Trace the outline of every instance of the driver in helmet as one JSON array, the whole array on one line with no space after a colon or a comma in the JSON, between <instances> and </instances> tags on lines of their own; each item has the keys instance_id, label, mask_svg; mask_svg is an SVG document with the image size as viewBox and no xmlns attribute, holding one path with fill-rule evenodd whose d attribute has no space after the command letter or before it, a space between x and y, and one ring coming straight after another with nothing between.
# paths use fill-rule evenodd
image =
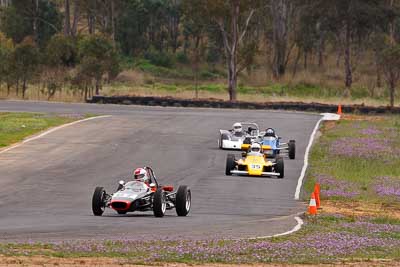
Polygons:
<instances>
[{"instance_id":1,"label":"driver in helmet","mask_svg":"<svg viewBox=\"0 0 400 267\"><path fill-rule=\"evenodd\" d=\"M232 131L235 136L242 136L243 134L243 128L241 123L235 123L232 127Z\"/></svg>"},{"instance_id":2,"label":"driver in helmet","mask_svg":"<svg viewBox=\"0 0 400 267\"><path fill-rule=\"evenodd\" d=\"M135 181L139 181L143 182L148 185L151 183L150 178L146 169L144 168L138 168L134 171L133 176L133 177Z\"/></svg>"},{"instance_id":3,"label":"driver in helmet","mask_svg":"<svg viewBox=\"0 0 400 267\"><path fill-rule=\"evenodd\" d=\"M266 129L264 137L272 137L277 138L276 134L274 129L270 128Z\"/></svg>"},{"instance_id":4,"label":"driver in helmet","mask_svg":"<svg viewBox=\"0 0 400 267\"><path fill-rule=\"evenodd\" d=\"M261 150L261 145L257 143L253 143L250 147L249 152L246 154L249 156L258 156L262 155Z\"/></svg>"}]
</instances>

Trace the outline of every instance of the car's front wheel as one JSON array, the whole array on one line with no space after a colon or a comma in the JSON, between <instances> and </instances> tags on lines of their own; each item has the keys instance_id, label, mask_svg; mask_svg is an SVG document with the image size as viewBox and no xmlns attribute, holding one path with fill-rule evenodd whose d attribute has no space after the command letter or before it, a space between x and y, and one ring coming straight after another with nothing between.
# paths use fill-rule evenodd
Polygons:
<instances>
[{"instance_id":1,"label":"car's front wheel","mask_svg":"<svg viewBox=\"0 0 400 267\"><path fill-rule=\"evenodd\" d=\"M279 157L276 158L275 172L279 173L278 179L279 178L284 178L284 162L283 158Z\"/></svg>"},{"instance_id":2,"label":"car's front wheel","mask_svg":"<svg viewBox=\"0 0 400 267\"><path fill-rule=\"evenodd\" d=\"M188 212L189 213L191 206L191 191L188 186L179 186L176 196L176 212L178 216L187 216Z\"/></svg>"},{"instance_id":3,"label":"car's front wheel","mask_svg":"<svg viewBox=\"0 0 400 267\"><path fill-rule=\"evenodd\" d=\"M295 141L294 140L290 140L288 144L288 149L289 159L295 159L296 147Z\"/></svg>"},{"instance_id":4,"label":"car's front wheel","mask_svg":"<svg viewBox=\"0 0 400 267\"><path fill-rule=\"evenodd\" d=\"M162 217L165 215L167 203L166 202L166 197L164 191L160 188L154 193L153 202L153 212L155 217Z\"/></svg>"},{"instance_id":5,"label":"car's front wheel","mask_svg":"<svg viewBox=\"0 0 400 267\"><path fill-rule=\"evenodd\" d=\"M96 187L92 199L92 210L94 215L96 216L100 216L104 213L105 209L105 200L106 192L103 187Z\"/></svg>"},{"instance_id":6,"label":"car's front wheel","mask_svg":"<svg viewBox=\"0 0 400 267\"><path fill-rule=\"evenodd\" d=\"M232 175L232 171L235 167L236 166L235 157L233 154L228 154L226 162L226 169L225 174L229 176Z\"/></svg>"}]
</instances>

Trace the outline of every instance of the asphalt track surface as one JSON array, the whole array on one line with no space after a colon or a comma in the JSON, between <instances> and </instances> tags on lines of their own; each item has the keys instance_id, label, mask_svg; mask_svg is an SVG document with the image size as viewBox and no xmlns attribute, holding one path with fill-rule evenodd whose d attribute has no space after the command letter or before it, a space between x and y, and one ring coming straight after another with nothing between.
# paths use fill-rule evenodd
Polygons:
<instances>
[{"instance_id":1,"label":"asphalt track surface","mask_svg":"<svg viewBox=\"0 0 400 267\"><path fill-rule=\"evenodd\" d=\"M117 239L122 238L137 239L172 238L198 239L207 238L243 238L278 234L290 230L297 224L294 215L305 210L305 204L294 200L294 194L303 163L305 150L311 133L320 116L315 114L284 112L238 110L167 108L155 107L8 101L0 101L0 111L19 111L70 114L86 114L111 115L111 117L92 120L66 127L4 153L0 153L0 241L58 241L76 239ZM228 177L224 174L227 151L217 149L218 130L230 128L235 121L255 121L262 127L275 127L284 140L295 139L297 143L297 160L285 160L285 179L238 177ZM188 217L177 217L174 210L167 211L165 218L154 218L152 212L118 215L110 209L101 217L92 216L91 199L95 186L103 186L110 192L114 191L120 179L129 180L133 169L144 165L153 167L161 184L188 185L192 188L192 208Z\"/></svg>"}]
</instances>

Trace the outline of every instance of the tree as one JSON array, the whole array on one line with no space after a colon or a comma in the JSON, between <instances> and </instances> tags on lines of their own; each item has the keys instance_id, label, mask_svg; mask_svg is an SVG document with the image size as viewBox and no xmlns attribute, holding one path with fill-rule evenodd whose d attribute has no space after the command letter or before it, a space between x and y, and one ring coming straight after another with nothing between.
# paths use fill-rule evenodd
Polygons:
<instances>
[{"instance_id":1,"label":"tree","mask_svg":"<svg viewBox=\"0 0 400 267\"><path fill-rule=\"evenodd\" d=\"M13 73L10 64L10 59L14 48L11 40L7 38L1 33L0 34L0 86L3 81L6 81L7 85L7 95L9 94L10 90L10 81L12 73Z\"/></svg>"},{"instance_id":2,"label":"tree","mask_svg":"<svg viewBox=\"0 0 400 267\"><path fill-rule=\"evenodd\" d=\"M15 65L15 71L17 76L21 79L22 83L22 97L25 98L25 94L28 87L27 83L32 79L37 72L39 63L39 51L34 42L32 38L26 37L20 44L16 45L14 52L11 59ZM17 96L18 94L18 85L17 87Z\"/></svg>"},{"instance_id":3,"label":"tree","mask_svg":"<svg viewBox=\"0 0 400 267\"><path fill-rule=\"evenodd\" d=\"M389 87L390 105L393 109L394 105L395 93L396 87L400 78L400 45L396 44L397 45L390 45L382 52L381 57L381 64L387 83Z\"/></svg>"},{"instance_id":4,"label":"tree","mask_svg":"<svg viewBox=\"0 0 400 267\"><path fill-rule=\"evenodd\" d=\"M95 81L96 95L100 94L100 90L102 85L102 81L104 74L109 74L109 76L113 75L114 76L120 71L119 66L118 54L115 48L114 48L112 40L108 38L103 35L97 34L92 34L94 35L87 36L80 40L78 44L78 48L80 59L79 71L81 75L89 77Z\"/></svg>"},{"instance_id":5,"label":"tree","mask_svg":"<svg viewBox=\"0 0 400 267\"><path fill-rule=\"evenodd\" d=\"M11 5L5 8L2 13L1 20L1 30L5 33L7 37L12 38L15 43L19 43L28 36L33 36L35 42L39 45L43 47L47 41L51 38L51 36L60 31L62 23L61 16L53 2L42 0L20 0L18 1L13 1Z\"/></svg>"},{"instance_id":6,"label":"tree","mask_svg":"<svg viewBox=\"0 0 400 267\"><path fill-rule=\"evenodd\" d=\"M341 45L341 49L344 55L345 81L346 90L348 95L353 82L353 72L356 59L360 57L361 51L364 41L377 27L383 28L387 25L387 20L391 17L391 13L384 1L376 0L343 0L329 1L319 0L317 1L312 1L309 10L319 17L324 24L323 27L335 34Z\"/></svg>"},{"instance_id":7,"label":"tree","mask_svg":"<svg viewBox=\"0 0 400 267\"><path fill-rule=\"evenodd\" d=\"M239 73L245 69L249 61L250 55L254 56L255 52L254 47L255 39L258 35L251 31L255 29L253 21L257 10L260 4L259 1L251 0L202 0L198 1L192 0L186 0L186 6L191 6L191 11L187 12L190 14L198 14L205 22L204 23L210 22L218 28L222 38L224 49L228 75L228 87L229 97L231 101L237 101L237 85Z\"/></svg>"}]
</instances>

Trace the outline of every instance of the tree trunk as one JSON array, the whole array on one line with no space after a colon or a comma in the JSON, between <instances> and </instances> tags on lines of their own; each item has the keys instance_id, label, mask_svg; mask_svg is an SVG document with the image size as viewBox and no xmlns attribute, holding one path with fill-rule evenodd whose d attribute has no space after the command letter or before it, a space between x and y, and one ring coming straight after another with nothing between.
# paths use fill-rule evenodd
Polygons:
<instances>
[{"instance_id":1,"label":"tree trunk","mask_svg":"<svg viewBox=\"0 0 400 267\"><path fill-rule=\"evenodd\" d=\"M96 17L96 2L95 0L91 0L88 12L88 28L89 34L93 34L95 33Z\"/></svg>"},{"instance_id":2,"label":"tree trunk","mask_svg":"<svg viewBox=\"0 0 400 267\"><path fill-rule=\"evenodd\" d=\"M16 84L16 96L20 95L19 94L19 79L17 79Z\"/></svg>"},{"instance_id":3,"label":"tree trunk","mask_svg":"<svg viewBox=\"0 0 400 267\"><path fill-rule=\"evenodd\" d=\"M296 59L294 64L292 76L294 78L296 76L297 72L298 65L301 58L301 49L299 48L298 47L298 51Z\"/></svg>"},{"instance_id":4,"label":"tree trunk","mask_svg":"<svg viewBox=\"0 0 400 267\"><path fill-rule=\"evenodd\" d=\"M98 95L100 94L101 84L100 80L102 79L100 78L98 79L96 79L95 86L95 94Z\"/></svg>"},{"instance_id":5,"label":"tree trunk","mask_svg":"<svg viewBox=\"0 0 400 267\"><path fill-rule=\"evenodd\" d=\"M304 70L307 70L308 68L308 54L310 54L306 51L304 51Z\"/></svg>"},{"instance_id":6,"label":"tree trunk","mask_svg":"<svg viewBox=\"0 0 400 267\"><path fill-rule=\"evenodd\" d=\"M84 94L84 100L86 101L88 98L88 87L89 86L85 85Z\"/></svg>"},{"instance_id":7,"label":"tree trunk","mask_svg":"<svg viewBox=\"0 0 400 267\"><path fill-rule=\"evenodd\" d=\"M79 4L79 0L75 0L74 3L74 7L73 22L71 30L71 34L72 36L76 36L80 13Z\"/></svg>"},{"instance_id":8,"label":"tree trunk","mask_svg":"<svg viewBox=\"0 0 400 267\"><path fill-rule=\"evenodd\" d=\"M289 4L288 0L275 0L271 2L271 6L273 30L273 49L274 53L273 60L273 73L274 77L278 79L284 75L286 71L286 65L287 43L288 21L289 8Z\"/></svg>"},{"instance_id":9,"label":"tree trunk","mask_svg":"<svg viewBox=\"0 0 400 267\"><path fill-rule=\"evenodd\" d=\"M351 56L351 27L350 22L349 20L346 24L346 28L345 47L345 51L344 55L345 59L345 82L346 90L345 94L348 96L349 95L353 80L352 79L352 75Z\"/></svg>"},{"instance_id":10,"label":"tree trunk","mask_svg":"<svg viewBox=\"0 0 400 267\"><path fill-rule=\"evenodd\" d=\"M26 85L26 80L24 77L23 81L22 90L22 99L25 99L25 95L26 89L27 88Z\"/></svg>"},{"instance_id":11,"label":"tree trunk","mask_svg":"<svg viewBox=\"0 0 400 267\"><path fill-rule=\"evenodd\" d=\"M33 33L35 42L38 43L39 41L38 26L39 8L39 0L32 0L32 1L34 8L34 13L32 25L33 27Z\"/></svg>"},{"instance_id":12,"label":"tree trunk","mask_svg":"<svg viewBox=\"0 0 400 267\"><path fill-rule=\"evenodd\" d=\"M71 31L70 16L70 1L68 0L64 0L65 17L64 20L64 35L66 36L70 35Z\"/></svg>"},{"instance_id":13,"label":"tree trunk","mask_svg":"<svg viewBox=\"0 0 400 267\"><path fill-rule=\"evenodd\" d=\"M325 39L324 34L325 33L321 32L319 37L318 46L318 65L321 69L324 65L324 57L325 43Z\"/></svg>"},{"instance_id":14,"label":"tree trunk","mask_svg":"<svg viewBox=\"0 0 400 267\"><path fill-rule=\"evenodd\" d=\"M393 77L389 83L389 87L390 103L390 107L393 108L394 106L395 89L396 85L395 87L395 81L393 80L395 80Z\"/></svg>"},{"instance_id":15,"label":"tree trunk","mask_svg":"<svg viewBox=\"0 0 400 267\"><path fill-rule=\"evenodd\" d=\"M115 5L114 0L110 0L110 14L111 30L111 37L114 42L115 40L115 30L116 32L115 25Z\"/></svg>"}]
</instances>

